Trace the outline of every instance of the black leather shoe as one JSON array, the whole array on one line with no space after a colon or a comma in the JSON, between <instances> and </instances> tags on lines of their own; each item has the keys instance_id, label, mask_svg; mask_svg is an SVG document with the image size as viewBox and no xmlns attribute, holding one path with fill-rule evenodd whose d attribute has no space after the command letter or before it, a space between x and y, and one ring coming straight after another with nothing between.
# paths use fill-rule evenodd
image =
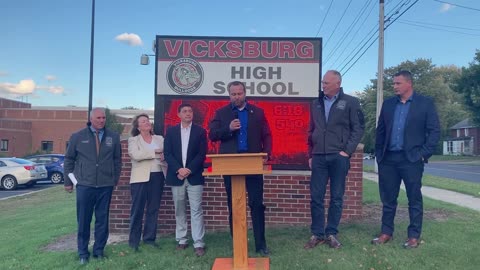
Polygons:
<instances>
[{"instance_id":1,"label":"black leather shoe","mask_svg":"<svg viewBox=\"0 0 480 270\"><path fill-rule=\"evenodd\" d=\"M260 249L256 250L256 253L258 253L263 257L269 257L270 255L270 251L269 249L265 247L265 248Z\"/></svg>"},{"instance_id":2,"label":"black leather shoe","mask_svg":"<svg viewBox=\"0 0 480 270\"><path fill-rule=\"evenodd\" d=\"M336 236L334 235L329 235L326 240L327 243L330 247L331 248L337 249L341 247L342 245L338 240Z\"/></svg>"},{"instance_id":3,"label":"black leather shoe","mask_svg":"<svg viewBox=\"0 0 480 270\"><path fill-rule=\"evenodd\" d=\"M304 246L304 249L312 249L318 245L321 244L325 243L325 239L317 237L318 236L312 235L310 239L308 241Z\"/></svg>"},{"instance_id":4,"label":"black leather shoe","mask_svg":"<svg viewBox=\"0 0 480 270\"><path fill-rule=\"evenodd\" d=\"M89 261L88 258L80 258L79 261L80 266L81 265L85 265L88 264Z\"/></svg>"},{"instance_id":5,"label":"black leather shoe","mask_svg":"<svg viewBox=\"0 0 480 270\"><path fill-rule=\"evenodd\" d=\"M146 245L149 245L156 248L159 248L159 245L155 242L148 241L143 243Z\"/></svg>"}]
</instances>

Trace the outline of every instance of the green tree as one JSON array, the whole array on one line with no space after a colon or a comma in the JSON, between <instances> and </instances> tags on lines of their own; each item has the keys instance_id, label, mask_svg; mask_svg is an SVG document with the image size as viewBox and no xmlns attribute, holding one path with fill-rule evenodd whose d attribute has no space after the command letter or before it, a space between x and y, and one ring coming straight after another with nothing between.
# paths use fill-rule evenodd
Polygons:
<instances>
[{"instance_id":1,"label":"green tree","mask_svg":"<svg viewBox=\"0 0 480 270\"><path fill-rule=\"evenodd\" d=\"M107 127L112 130L117 132L120 134L122 134L124 127L121 123L119 123L117 118L115 114L113 114L109 108L107 108L105 109L106 121L106 127Z\"/></svg>"},{"instance_id":2,"label":"green tree","mask_svg":"<svg viewBox=\"0 0 480 270\"><path fill-rule=\"evenodd\" d=\"M406 61L401 63L397 66L387 68L384 72L384 99L394 96L393 87L393 75L400 70L408 70L413 74L414 87L415 91L422 94L433 98L437 107L442 130L442 139L447 136L450 127L460 121L468 117L468 114L463 106L460 96L451 89L450 85L460 74L460 69L454 66L447 66L435 67L429 59L417 59L414 61ZM365 152L374 152L376 120L376 99L377 79L371 79L372 84L366 87L364 91L358 94L365 116L365 134L362 141L365 145Z\"/></svg>"},{"instance_id":3,"label":"green tree","mask_svg":"<svg viewBox=\"0 0 480 270\"><path fill-rule=\"evenodd\" d=\"M123 110L139 110L139 108L132 106L126 106L121 108Z\"/></svg>"},{"instance_id":4,"label":"green tree","mask_svg":"<svg viewBox=\"0 0 480 270\"><path fill-rule=\"evenodd\" d=\"M460 93L464 101L466 108L470 111L472 116L472 120L478 125L480 125L480 52L478 49L475 56L473 62L471 62L468 68L464 67L462 69L461 74L457 79L453 80L452 87L456 92Z\"/></svg>"}]
</instances>

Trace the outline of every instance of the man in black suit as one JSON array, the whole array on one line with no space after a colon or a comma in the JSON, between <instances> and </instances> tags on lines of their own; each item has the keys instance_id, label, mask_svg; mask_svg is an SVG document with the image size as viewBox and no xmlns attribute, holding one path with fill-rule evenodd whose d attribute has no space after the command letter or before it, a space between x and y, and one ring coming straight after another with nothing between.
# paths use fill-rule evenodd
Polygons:
<instances>
[{"instance_id":1,"label":"man in black suit","mask_svg":"<svg viewBox=\"0 0 480 270\"><path fill-rule=\"evenodd\" d=\"M423 202L421 190L421 181L424 169L424 164L433 153L439 140L440 134L440 125L436 109L433 100L417 93L413 89L412 74L408 71L400 71L394 75L393 84L395 96L384 101L379 118L376 134L375 152L379 168L379 188L381 200L383 205L381 233L378 237L372 240L372 244L384 244L392 239L394 230L394 221L397 205L397 200L402 179L405 185L409 206L410 225L408 227L408 240L403 244L405 248L418 248L422 227L423 215Z\"/></svg>"},{"instance_id":2,"label":"man in black suit","mask_svg":"<svg viewBox=\"0 0 480 270\"><path fill-rule=\"evenodd\" d=\"M213 142L217 141L221 141L219 152L220 154L235 153L257 153L262 152L266 153L270 156L272 148L272 138L270 129L266 118L263 109L246 102L246 89L244 83L235 81L228 84L227 88L229 93L231 103L217 110L213 119L210 124L210 130L209 137ZM263 175L248 175L246 178L246 187L248 194L248 202L251 212L255 242L256 252L264 256L269 256L269 251L266 244L265 235L265 207L263 203ZM231 176L224 176L224 182L227 195L229 213L230 229L232 231L232 209L231 186Z\"/></svg>"},{"instance_id":3,"label":"man in black suit","mask_svg":"<svg viewBox=\"0 0 480 270\"><path fill-rule=\"evenodd\" d=\"M166 183L172 186L172 192L175 209L177 250L184 250L188 247L186 208L186 195L188 194L191 216L191 228L194 251L197 256L203 256L205 253L205 244L203 239L205 232L204 219L202 205L202 198L204 181L203 172L203 166L207 150L207 143L206 130L199 126L192 123L193 117L193 110L191 105L187 104L181 104L178 109L178 115L181 120L181 123L168 129L165 136L164 147L164 156L168 165Z\"/></svg>"}]
</instances>

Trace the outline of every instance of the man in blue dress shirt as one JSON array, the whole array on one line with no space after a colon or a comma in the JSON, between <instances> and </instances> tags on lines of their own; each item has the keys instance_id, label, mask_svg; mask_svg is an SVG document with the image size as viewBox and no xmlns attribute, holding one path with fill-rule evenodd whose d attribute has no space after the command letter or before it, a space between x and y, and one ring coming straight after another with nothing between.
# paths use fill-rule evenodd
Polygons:
<instances>
[{"instance_id":1,"label":"man in blue dress shirt","mask_svg":"<svg viewBox=\"0 0 480 270\"><path fill-rule=\"evenodd\" d=\"M413 88L412 75L409 71L400 71L394 75L393 84L395 96L384 101L380 114L376 131L376 140L375 151L379 168L379 188L381 200L383 205L382 216L381 234L372 240L372 244L384 244L392 239L394 230L394 221L397 205L397 200L402 178L404 182L409 203L409 210L410 224L408 228L408 240L403 244L405 248L418 248L422 228L423 214L423 202L421 190L421 181L424 169L424 164L433 153L440 137L440 125L436 109L432 99L416 93Z\"/></svg>"}]
</instances>

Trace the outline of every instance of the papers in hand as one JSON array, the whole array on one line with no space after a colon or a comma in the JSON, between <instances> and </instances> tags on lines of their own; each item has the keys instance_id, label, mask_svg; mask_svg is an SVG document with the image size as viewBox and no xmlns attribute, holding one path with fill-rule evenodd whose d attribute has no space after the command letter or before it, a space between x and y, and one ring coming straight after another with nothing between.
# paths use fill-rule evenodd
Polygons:
<instances>
[{"instance_id":1,"label":"papers in hand","mask_svg":"<svg viewBox=\"0 0 480 270\"><path fill-rule=\"evenodd\" d=\"M69 173L68 176L71 180L74 186L76 186L78 182L74 174L73 173Z\"/></svg>"}]
</instances>

